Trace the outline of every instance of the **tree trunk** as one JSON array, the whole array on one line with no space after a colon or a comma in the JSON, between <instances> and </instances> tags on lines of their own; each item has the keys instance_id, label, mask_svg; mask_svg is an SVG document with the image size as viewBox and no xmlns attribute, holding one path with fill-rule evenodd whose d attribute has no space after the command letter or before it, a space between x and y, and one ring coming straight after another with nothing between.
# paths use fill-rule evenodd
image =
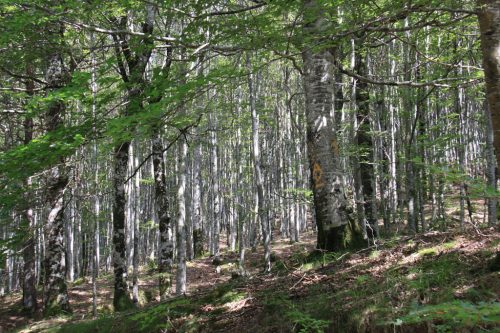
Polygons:
<instances>
[{"instance_id":1,"label":"tree trunk","mask_svg":"<svg viewBox=\"0 0 500 333\"><path fill-rule=\"evenodd\" d=\"M211 130L210 137L210 159L212 179L212 209L210 229L210 253L217 261L220 255L219 242L219 238L221 214L221 196L219 190L219 181L218 177L219 171L218 137L216 132L217 126L217 115L214 109L210 115L210 126Z\"/></svg>"},{"instance_id":2,"label":"tree trunk","mask_svg":"<svg viewBox=\"0 0 500 333\"><path fill-rule=\"evenodd\" d=\"M271 253L270 243L271 239L270 230L270 223L267 212L267 207L265 207L263 175L262 177L259 132L259 119L256 108L256 99L254 87L253 74L248 75L248 81L250 104L252 119L252 148L253 155L252 155L254 170L254 174L257 193L257 210L256 208L261 225L264 247L264 272L270 272L271 268L271 263L270 259ZM247 69L251 70L250 61L250 56L247 54Z\"/></svg>"},{"instance_id":3,"label":"tree trunk","mask_svg":"<svg viewBox=\"0 0 500 333\"><path fill-rule=\"evenodd\" d=\"M370 99L367 82L358 81L356 85L356 90L355 95L357 107L357 117L358 127L356 139L360 156L358 159L360 171L360 181L362 188L363 206L363 210L365 221L366 233L369 239L376 237L377 223L375 216L375 207L376 203L374 189L373 187L374 183L375 172L373 164L373 141L371 133L371 126L369 106ZM362 76L367 76L367 68L361 54L356 54L355 71Z\"/></svg>"},{"instance_id":4,"label":"tree trunk","mask_svg":"<svg viewBox=\"0 0 500 333\"><path fill-rule=\"evenodd\" d=\"M160 299L165 300L169 293L172 282L171 278L173 262L173 244L172 239L170 210L165 173L165 167L162 148L163 149L160 131L156 131L153 141L152 154L153 159L155 200L157 213L159 224L158 264L159 282Z\"/></svg>"},{"instance_id":5,"label":"tree trunk","mask_svg":"<svg viewBox=\"0 0 500 333\"><path fill-rule=\"evenodd\" d=\"M114 289L113 304L116 310L119 311L129 308L132 303L128 294L126 278L127 273L126 250L125 227L125 209L126 205L125 184L127 174L129 155L129 150L130 142L124 142L115 148L113 186L114 191L113 214L113 243L114 247L113 254L114 282Z\"/></svg>"},{"instance_id":6,"label":"tree trunk","mask_svg":"<svg viewBox=\"0 0 500 333\"><path fill-rule=\"evenodd\" d=\"M46 224L47 244L45 259L45 279L44 302L44 311L46 315L52 315L61 312L70 312L66 281L66 270L64 254L65 251L63 242L64 228L64 193L69 180L64 158L60 158L59 164L51 169L47 181L48 186L47 193L47 201L50 208ZM47 85L52 89L56 89L64 86L68 78L68 74L64 65L62 55L58 53L54 53L49 59L49 65L47 69L46 77ZM50 104L47 116L48 121L47 123L49 132L53 132L59 129L63 124L63 114L65 110L65 105L63 101L59 100L55 100Z\"/></svg>"},{"instance_id":7,"label":"tree trunk","mask_svg":"<svg viewBox=\"0 0 500 333\"><path fill-rule=\"evenodd\" d=\"M185 198L186 176L187 141L185 137L181 138L179 153L179 181L177 194L178 210L178 214L176 228L177 252L177 261L176 284L176 295L182 295L186 293L186 227L185 223L186 217L186 202Z\"/></svg>"},{"instance_id":8,"label":"tree trunk","mask_svg":"<svg viewBox=\"0 0 500 333\"><path fill-rule=\"evenodd\" d=\"M37 299L35 261L35 250L34 227L35 227L33 215L33 211L30 207L25 210L25 217L28 234L28 238L25 242L23 248L23 258L24 262L23 273L23 310L32 315L36 313L38 309ZM31 185L28 179L27 186Z\"/></svg>"},{"instance_id":9,"label":"tree trunk","mask_svg":"<svg viewBox=\"0 0 500 333\"><path fill-rule=\"evenodd\" d=\"M31 205L31 199L28 194L26 200L28 207L24 210L24 214L28 236L23 246L23 252L22 250L24 264L23 271L23 310L31 315L35 314L38 309L36 283L36 274L35 239L35 222ZM26 116L23 124L24 128L24 144L28 144L33 138L33 120L30 116ZM27 80L26 87L28 95L32 96L34 91L34 84L33 80ZM25 181L26 191L29 195L30 192L31 182L29 178ZM27 66L27 76L33 76L33 68L29 63Z\"/></svg>"},{"instance_id":10,"label":"tree trunk","mask_svg":"<svg viewBox=\"0 0 500 333\"><path fill-rule=\"evenodd\" d=\"M491 116L492 125L494 134L494 145L496 153L497 165L500 165L500 73L500 2L496 0L478 0L478 5L481 7L478 15L481 38L481 44L483 56L483 65L485 76L487 100Z\"/></svg>"},{"instance_id":11,"label":"tree trunk","mask_svg":"<svg viewBox=\"0 0 500 333\"><path fill-rule=\"evenodd\" d=\"M487 162L486 167L486 174L487 182L489 189L492 193L497 190L496 179L496 163L494 147L493 148L494 141L492 123L491 119L491 115L488 111L488 107L484 107L485 111L486 126L485 130L486 134L486 158ZM493 227L496 223L497 219L497 198L490 194L487 198L488 218L488 225Z\"/></svg>"},{"instance_id":12,"label":"tree trunk","mask_svg":"<svg viewBox=\"0 0 500 333\"><path fill-rule=\"evenodd\" d=\"M333 57L329 49L317 47L313 49L308 47L303 50L302 55L304 63L304 83L306 99L307 138L309 165L312 178L311 182L314 199L315 217L318 230L317 248L327 250L336 250L352 246L358 246L364 243L362 233L359 227L350 216L350 212L344 191L340 162L339 147L336 135L332 130L333 126L331 115L333 96ZM306 23L303 29L307 37L314 38L321 35L322 29L327 26L327 22L320 14L322 9L316 0L304 0Z\"/></svg>"},{"instance_id":13,"label":"tree trunk","mask_svg":"<svg viewBox=\"0 0 500 333\"><path fill-rule=\"evenodd\" d=\"M134 201L133 200L134 208L133 220L129 222L134 230L132 244L133 249L132 262L133 267L132 280L132 300L135 305L138 305L139 299L139 281L138 277L139 273L139 267L140 255L139 251L140 231L139 227L140 215L140 199L139 195L140 189L139 179L141 178L141 172L139 171L135 178L134 182L131 187L133 193ZM138 160L139 152L139 147L140 146L136 145L132 159L132 166L133 170L137 169L139 164Z\"/></svg>"},{"instance_id":14,"label":"tree trunk","mask_svg":"<svg viewBox=\"0 0 500 333\"><path fill-rule=\"evenodd\" d=\"M114 192L113 213L113 242L114 248L113 257L114 277L115 275L113 305L117 311L125 310L133 305L127 290L126 276L127 272L126 242L125 233L125 209L127 201L125 191L125 184L129 162L129 153L130 141L125 141L115 145L113 188ZM144 34L143 41L147 46L143 46L135 54L131 54L127 35L113 36L115 41L119 43L120 47L115 48L116 55L119 60L119 66L123 81L126 83L128 96L128 103L125 109L124 116L128 116L141 111L143 109L144 89L144 74L151 55L151 45L152 41L149 37L153 31L155 12L155 8L150 4L146 4L146 10L145 21L142 29ZM119 20L120 28L126 30L128 21L126 15ZM122 58L125 58L130 72L127 74L123 66ZM128 128L128 132L134 129Z\"/></svg>"}]
</instances>

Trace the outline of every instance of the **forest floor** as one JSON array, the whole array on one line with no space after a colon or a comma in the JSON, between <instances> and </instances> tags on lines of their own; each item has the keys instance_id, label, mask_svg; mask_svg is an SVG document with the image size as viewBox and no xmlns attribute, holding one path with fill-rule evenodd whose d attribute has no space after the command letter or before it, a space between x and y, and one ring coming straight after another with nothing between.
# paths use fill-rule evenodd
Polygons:
<instances>
[{"instance_id":1,"label":"forest floor","mask_svg":"<svg viewBox=\"0 0 500 333\"><path fill-rule=\"evenodd\" d=\"M431 232L414 236L404 235L382 240L377 245L364 250L339 253L314 252L315 236L311 233L304 234L301 242L292 244L284 240L273 241L274 260L272 274L261 274L262 249L247 254L248 277L232 278L231 273L236 268L237 254L223 253L223 264L216 268L210 258L198 259L188 264L188 294L160 303L157 294L156 278L145 270L141 273L140 286L142 292L140 308L119 314L112 313L112 275L101 276L98 281L98 318L91 321L92 288L88 280L70 286L70 296L74 314L33 322L19 314L20 295L11 295L0 300L0 327L5 331L15 330L22 332L304 332L500 332L500 274L497 254L500 250L500 230L491 228L461 232Z\"/></svg>"}]
</instances>

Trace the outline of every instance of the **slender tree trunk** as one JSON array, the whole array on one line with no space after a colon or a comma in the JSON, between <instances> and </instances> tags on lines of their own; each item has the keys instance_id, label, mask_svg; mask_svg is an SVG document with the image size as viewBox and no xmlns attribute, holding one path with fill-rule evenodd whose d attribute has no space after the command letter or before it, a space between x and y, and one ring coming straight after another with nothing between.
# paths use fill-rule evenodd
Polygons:
<instances>
[{"instance_id":1,"label":"slender tree trunk","mask_svg":"<svg viewBox=\"0 0 500 333\"><path fill-rule=\"evenodd\" d=\"M194 257L197 258L201 257L203 253L205 239L204 238L202 211L202 175L201 171L202 159L202 144L200 140L197 140L193 155L193 185L192 217L193 239L193 247ZM201 55L198 62L199 69L197 75L200 76L203 70Z\"/></svg>"},{"instance_id":2,"label":"slender tree trunk","mask_svg":"<svg viewBox=\"0 0 500 333\"><path fill-rule=\"evenodd\" d=\"M202 147L200 142L197 142L194 150L193 167L193 176L194 180L193 189L193 212L192 216L193 224L193 240L194 254L195 258L199 258L203 253L204 235L202 227L202 209L201 202L202 204L201 191L202 182L201 173L201 163Z\"/></svg>"},{"instance_id":3,"label":"slender tree trunk","mask_svg":"<svg viewBox=\"0 0 500 333\"><path fill-rule=\"evenodd\" d=\"M156 208L159 224L158 267L160 296L161 300L165 300L169 294L172 283L173 251L172 230L171 219L169 211L170 208L165 175L165 165L163 157L163 146L159 130L157 130L153 140L152 148L153 152L153 165L155 186L154 184Z\"/></svg>"},{"instance_id":4,"label":"slender tree trunk","mask_svg":"<svg viewBox=\"0 0 500 333\"><path fill-rule=\"evenodd\" d=\"M265 205L263 177L262 174L259 135L259 117L256 108L256 99L254 85L253 74L248 75L248 81L250 104L252 119L252 148L253 155L252 155L254 170L254 174L257 193L257 212L261 225L264 247L264 272L270 272L271 268L271 263L270 259L271 251L270 244L271 240L270 229L270 222L268 217L267 208ZM251 56L247 55L247 69L251 70L250 57Z\"/></svg>"},{"instance_id":5,"label":"slender tree trunk","mask_svg":"<svg viewBox=\"0 0 500 333\"><path fill-rule=\"evenodd\" d=\"M98 259L98 238L94 237L93 257L92 268L92 310L93 318L97 318L97 279L99 266L98 265L99 260ZM95 224L94 227L94 234L98 233L97 229L99 224Z\"/></svg>"},{"instance_id":6,"label":"slender tree trunk","mask_svg":"<svg viewBox=\"0 0 500 333\"><path fill-rule=\"evenodd\" d=\"M139 228L140 208L140 201L139 195L140 187L139 180L141 176L140 170L134 180L133 186L131 183L131 188L134 195L134 206L133 208L134 212L132 221L129 222L134 230L133 239L133 254L132 263L133 267L132 280L132 300L134 304L138 305L139 299L139 281L138 277L139 271L139 265L140 255L139 250L140 232ZM139 148L137 144L134 150L134 155L132 158L133 161L132 166L135 171L139 164L138 160L139 152Z\"/></svg>"},{"instance_id":7,"label":"slender tree trunk","mask_svg":"<svg viewBox=\"0 0 500 333\"><path fill-rule=\"evenodd\" d=\"M95 228L94 227L95 261L94 272L96 277L99 276L100 260L100 216L101 200L99 187L100 183L99 178L99 170L98 143L95 141L92 148L95 169L94 182L95 189L94 198ZM97 88L98 90L97 81L97 68L95 51L92 54L92 74L91 79L92 101L93 126L94 134L97 135ZM92 44L95 45L95 38L92 32L91 37Z\"/></svg>"},{"instance_id":8,"label":"slender tree trunk","mask_svg":"<svg viewBox=\"0 0 500 333\"><path fill-rule=\"evenodd\" d=\"M186 293L186 227L185 223L186 217L186 202L185 198L186 176L187 141L183 136L180 143L179 156L179 181L177 194L178 214L176 228L177 252L177 262L176 285L176 295L182 295Z\"/></svg>"},{"instance_id":9,"label":"slender tree trunk","mask_svg":"<svg viewBox=\"0 0 500 333\"><path fill-rule=\"evenodd\" d=\"M24 262L23 273L23 307L24 311L32 315L36 313L38 309L36 283L36 273L35 266L36 262L35 253L35 237L34 239L35 226L32 207L25 210L25 219L28 232L28 237L23 246L23 258ZM31 183L28 179L27 183L27 187L31 186Z\"/></svg>"},{"instance_id":10,"label":"slender tree trunk","mask_svg":"<svg viewBox=\"0 0 500 333\"><path fill-rule=\"evenodd\" d=\"M75 225L75 204L73 201L69 206L70 211L69 213L70 217L66 224L66 251L67 279L68 281L73 282L75 278L75 235L74 231ZM72 187L72 195L74 194L74 190Z\"/></svg>"},{"instance_id":11,"label":"slender tree trunk","mask_svg":"<svg viewBox=\"0 0 500 333\"><path fill-rule=\"evenodd\" d=\"M221 214L221 200L219 190L219 178L218 180L219 167L217 137L216 129L217 127L217 116L214 110L210 115L210 126L211 130L210 137L210 158L212 177L212 209L210 230L211 240L210 254L214 256L214 260L218 260L220 254L219 243L219 238Z\"/></svg>"},{"instance_id":12,"label":"slender tree trunk","mask_svg":"<svg viewBox=\"0 0 500 333\"><path fill-rule=\"evenodd\" d=\"M31 207L31 198L27 197L25 200L29 206L24 210L24 214L27 231L27 238L23 245L23 252L22 250L24 264L23 271L23 307L24 311L32 315L36 313L38 309L36 283L36 268L35 245L35 220L33 214L33 210ZM24 128L24 144L28 144L33 138L33 129L34 125L33 120L30 116L26 116L23 124ZM32 96L34 91L34 84L33 80L27 80L26 87L28 95ZM26 192L31 194L31 180L28 178L25 182ZM28 63L27 72L27 77L34 75L32 66Z\"/></svg>"},{"instance_id":13,"label":"slender tree trunk","mask_svg":"<svg viewBox=\"0 0 500 333\"><path fill-rule=\"evenodd\" d=\"M115 309L119 311L130 307L131 301L128 294L126 278L127 274L126 246L125 231L125 209L126 205L125 182L127 174L129 155L129 150L130 142L124 142L115 148L113 185L114 191L113 216L113 243L114 247L113 256L114 280L114 291L113 302Z\"/></svg>"}]
</instances>

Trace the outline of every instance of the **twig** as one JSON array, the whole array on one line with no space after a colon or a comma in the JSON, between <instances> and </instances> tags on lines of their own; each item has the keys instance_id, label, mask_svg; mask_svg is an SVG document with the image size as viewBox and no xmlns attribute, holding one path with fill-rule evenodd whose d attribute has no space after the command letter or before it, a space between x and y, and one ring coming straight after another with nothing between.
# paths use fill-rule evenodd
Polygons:
<instances>
[{"instance_id":1,"label":"twig","mask_svg":"<svg viewBox=\"0 0 500 333\"><path fill-rule=\"evenodd\" d=\"M288 289L290 290L294 289L301 281L302 283L302 279L303 281L307 273L303 273L305 274L298 280L300 281L298 281L291 287Z\"/></svg>"}]
</instances>

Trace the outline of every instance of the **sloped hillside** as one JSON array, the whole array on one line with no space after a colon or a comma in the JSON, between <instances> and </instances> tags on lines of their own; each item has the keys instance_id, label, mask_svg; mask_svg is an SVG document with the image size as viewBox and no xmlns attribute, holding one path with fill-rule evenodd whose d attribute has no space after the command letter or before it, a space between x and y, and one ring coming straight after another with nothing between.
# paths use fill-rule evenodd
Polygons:
<instances>
[{"instance_id":1,"label":"sloped hillside","mask_svg":"<svg viewBox=\"0 0 500 333\"><path fill-rule=\"evenodd\" d=\"M407 236L386 240L368 249L357 252L331 253L313 252L311 237L307 242L291 244L276 242L272 274L261 274L256 270L258 254L250 255L249 267L255 268L248 278L231 278L234 256L226 255L224 263L215 270L220 276L220 282L212 287L193 292L186 297L174 298L164 303L147 305L142 309L122 314L103 313L97 320L75 321L75 316L67 323L61 323L62 319L42 322L27 327L20 332L244 332L498 332L500 328L500 278L499 268L500 232L491 229L476 233L429 233L413 237Z\"/></svg>"}]
</instances>

